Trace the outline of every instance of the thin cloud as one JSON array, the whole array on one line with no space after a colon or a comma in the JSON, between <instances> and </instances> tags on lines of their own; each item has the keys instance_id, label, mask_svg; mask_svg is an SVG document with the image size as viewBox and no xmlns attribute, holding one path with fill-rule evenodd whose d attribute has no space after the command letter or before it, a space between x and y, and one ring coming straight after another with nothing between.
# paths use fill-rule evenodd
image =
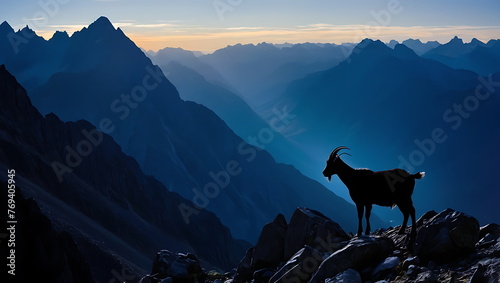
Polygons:
<instances>
[{"instance_id":1,"label":"thin cloud","mask_svg":"<svg viewBox=\"0 0 500 283\"><path fill-rule=\"evenodd\" d=\"M34 18L23 18L23 21L42 21L46 19L45 17L38 17Z\"/></svg>"}]
</instances>

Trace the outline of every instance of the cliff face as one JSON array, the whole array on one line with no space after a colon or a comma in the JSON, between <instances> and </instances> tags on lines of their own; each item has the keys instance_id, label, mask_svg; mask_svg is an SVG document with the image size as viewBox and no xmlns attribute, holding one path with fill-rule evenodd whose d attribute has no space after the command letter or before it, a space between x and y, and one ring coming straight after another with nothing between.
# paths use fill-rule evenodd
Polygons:
<instances>
[{"instance_id":1,"label":"cliff face","mask_svg":"<svg viewBox=\"0 0 500 283\"><path fill-rule=\"evenodd\" d=\"M96 130L90 123L83 121L63 123L54 113L43 118L32 105L25 91L2 65L0 71L0 156L0 166L4 169L12 168L16 170L17 183L23 194L36 200L46 215L62 230L68 231L76 240L89 262L94 276L107 281L113 277L113 271L126 267L133 274L139 274L150 265L149 257L159 249L167 247L176 250L195 252L208 264L223 269L233 266L243 254L248 244L233 239L229 231L213 213L196 209L197 217L192 217L188 223L179 207L194 207L192 203L175 193L171 193L157 180L144 174L135 160L125 155L112 138Z\"/></svg>"}]
</instances>

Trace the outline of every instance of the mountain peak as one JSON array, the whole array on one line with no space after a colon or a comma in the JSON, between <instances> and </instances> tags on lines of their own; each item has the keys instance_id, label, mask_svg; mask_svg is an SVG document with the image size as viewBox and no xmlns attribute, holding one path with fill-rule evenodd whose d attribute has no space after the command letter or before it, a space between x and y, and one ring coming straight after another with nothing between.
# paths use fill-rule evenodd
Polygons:
<instances>
[{"instance_id":1,"label":"mountain peak","mask_svg":"<svg viewBox=\"0 0 500 283\"><path fill-rule=\"evenodd\" d=\"M470 43L471 44L476 44L474 45L480 44L478 45L482 45L486 44L476 38L473 38Z\"/></svg>"},{"instance_id":2,"label":"mountain peak","mask_svg":"<svg viewBox=\"0 0 500 283\"><path fill-rule=\"evenodd\" d=\"M449 44L464 44L462 39L457 36L456 36L449 42L447 43Z\"/></svg>"},{"instance_id":3,"label":"mountain peak","mask_svg":"<svg viewBox=\"0 0 500 283\"><path fill-rule=\"evenodd\" d=\"M5 22L2 22L2 24L0 24L0 34L8 34L6 33L14 32L13 28L11 27L7 21L3 21Z\"/></svg>"},{"instance_id":4,"label":"mountain peak","mask_svg":"<svg viewBox=\"0 0 500 283\"><path fill-rule=\"evenodd\" d=\"M110 30L109 29L115 30L114 26L108 18L104 16L101 16L95 21L93 23L89 25L89 29Z\"/></svg>"},{"instance_id":5,"label":"mountain peak","mask_svg":"<svg viewBox=\"0 0 500 283\"><path fill-rule=\"evenodd\" d=\"M67 32L66 31L60 32L62 31L56 31L50 40L51 41L57 41L69 39L69 36Z\"/></svg>"},{"instance_id":6,"label":"mountain peak","mask_svg":"<svg viewBox=\"0 0 500 283\"><path fill-rule=\"evenodd\" d=\"M371 53L378 53L382 54L387 53L391 49L384 44L384 43L379 40L373 41L375 40L370 39L366 39L362 40L354 49L352 53L355 54L368 52Z\"/></svg>"}]
</instances>

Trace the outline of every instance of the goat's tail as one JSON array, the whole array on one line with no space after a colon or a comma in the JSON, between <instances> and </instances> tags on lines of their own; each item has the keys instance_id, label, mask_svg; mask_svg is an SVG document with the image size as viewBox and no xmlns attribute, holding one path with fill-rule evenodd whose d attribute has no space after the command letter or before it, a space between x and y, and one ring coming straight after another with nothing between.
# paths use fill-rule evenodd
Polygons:
<instances>
[{"instance_id":1,"label":"goat's tail","mask_svg":"<svg viewBox=\"0 0 500 283\"><path fill-rule=\"evenodd\" d=\"M418 173L411 175L414 179L421 179L425 176L425 172L418 172Z\"/></svg>"}]
</instances>

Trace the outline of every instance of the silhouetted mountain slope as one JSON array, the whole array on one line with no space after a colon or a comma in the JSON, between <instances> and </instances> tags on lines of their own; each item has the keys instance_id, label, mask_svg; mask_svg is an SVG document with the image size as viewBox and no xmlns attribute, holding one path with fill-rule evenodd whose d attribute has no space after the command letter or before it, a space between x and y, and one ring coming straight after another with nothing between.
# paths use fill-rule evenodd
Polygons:
<instances>
[{"instance_id":1,"label":"silhouetted mountain slope","mask_svg":"<svg viewBox=\"0 0 500 283\"><path fill-rule=\"evenodd\" d=\"M294 105L293 111L299 118L294 126L308 130L293 138L299 143L317 148L316 155L326 158L333 147L341 145L351 146L353 157L346 161L355 167L368 167L374 170L382 170L396 167L427 172L426 178L416 186L414 201L418 211L454 206L476 215L482 222L498 220L497 205L498 193L494 184L494 169L500 165L497 157L500 153L499 148L492 145L500 140L500 125L496 122L500 118L498 113L499 99L494 93L498 92L498 77L480 78L473 72L453 69L435 61L421 58L404 45L396 45L393 50L378 41L364 40L353 51L349 59L327 71L315 73L291 84L284 95L283 105ZM344 186L337 184L338 190L345 190Z\"/></svg>"},{"instance_id":2,"label":"silhouetted mountain slope","mask_svg":"<svg viewBox=\"0 0 500 283\"><path fill-rule=\"evenodd\" d=\"M309 43L293 45L289 47L279 48L271 44L263 43L256 45L251 44L245 45L239 44L220 49L211 54L199 58L208 63L221 73L226 79L249 104L252 108L264 111L270 107L265 105L271 102L283 91L287 84L310 73L328 69L334 66L347 57L352 49L350 46L341 46L330 44L321 45Z\"/></svg>"},{"instance_id":3,"label":"silhouetted mountain slope","mask_svg":"<svg viewBox=\"0 0 500 283\"><path fill-rule=\"evenodd\" d=\"M163 72L167 74L167 78L176 86L182 99L195 102L203 105L215 112L236 134L244 139L247 143L265 148L278 162L297 165L310 163L311 161L308 155L283 136L287 134L287 130L279 131L274 131L272 141L264 145L259 141L254 139L264 129L270 129L271 125L267 123L258 115L237 95L222 86L208 82L201 74L177 61L171 61L169 64L160 66ZM277 116L273 112L273 116L268 120L273 121ZM281 113L287 110L279 109L273 109ZM279 124L279 130L283 125Z\"/></svg>"},{"instance_id":4,"label":"silhouetted mountain slope","mask_svg":"<svg viewBox=\"0 0 500 283\"><path fill-rule=\"evenodd\" d=\"M470 70L485 76L500 71L500 40L491 40L486 44L474 38L470 43L464 43L457 36L448 43L431 50L423 55L423 57L438 61L456 69L465 69Z\"/></svg>"},{"instance_id":5,"label":"silhouetted mountain slope","mask_svg":"<svg viewBox=\"0 0 500 283\"><path fill-rule=\"evenodd\" d=\"M88 263L81 253L79 248L68 233L56 231L51 222L41 211L37 203L32 199L25 199L20 192L21 188L17 188L16 195L12 198L15 202L15 218L17 222L13 230L5 230L1 232L8 232L10 237L10 232L14 230L15 240L8 245L5 237L2 237L2 244L0 248L4 266L10 266L5 272L3 282L95 282L92 277ZM8 204L8 182L0 182L2 188L1 203ZM11 256L11 248L15 249L15 263L11 265L11 260L6 258ZM7 219L7 213L0 215L0 220L4 223L12 219ZM5 228L12 228L12 224L7 224ZM6 274L13 269L14 275Z\"/></svg>"},{"instance_id":6,"label":"silhouetted mountain slope","mask_svg":"<svg viewBox=\"0 0 500 283\"><path fill-rule=\"evenodd\" d=\"M338 221L349 227L353 226L353 216L344 211L354 211L354 207L319 184L305 177L292 167L275 163L269 154L245 143L229 129L225 123L211 111L201 105L181 100L175 88L162 73L119 29L115 30L106 18L100 18L93 24L72 36L65 52L61 53L63 58L58 70L42 85L33 89L31 96L35 106L40 107L43 113L54 112L63 120L72 121L86 119L111 135L127 154L135 158L146 173L154 176L171 190L216 213L224 224L228 226L235 237L255 241L261 227L278 213L289 213L299 206L307 206L322 210L328 215L342 217ZM258 142L264 145L273 141L271 129L265 128L265 133L255 133ZM28 65L26 69L37 67Z\"/></svg>"},{"instance_id":7,"label":"silhouetted mountain slope","mask_svg":"<svg viewBox=\"0 0 500 283\"><path fill-rule=\"evenodd\" d=\"M243 254L247 247L245 242L233 239L230 232L213 213L202 210L187 223L179 207L184 206L194 207L192 203L175 193L170 192L157 180L144 174L135 160L125 155L111 137L98 132L91 124L83 120L63 123L55 114L49 114L44 119L32 105L25 91L2 65L0 71L0 164L1 170L16 169L16 183L24 195L35 198L44 212L61 230L66 231L74 237L90 265L95 279L108 282L113 276L112 269L122 271L122 266L134 269L135 274L142 273L141 268L149 268L148 258L159 249L168 248L184 252L195 252L209 264L223 269L232 267Z\"/></svg>"}]
</instances>

